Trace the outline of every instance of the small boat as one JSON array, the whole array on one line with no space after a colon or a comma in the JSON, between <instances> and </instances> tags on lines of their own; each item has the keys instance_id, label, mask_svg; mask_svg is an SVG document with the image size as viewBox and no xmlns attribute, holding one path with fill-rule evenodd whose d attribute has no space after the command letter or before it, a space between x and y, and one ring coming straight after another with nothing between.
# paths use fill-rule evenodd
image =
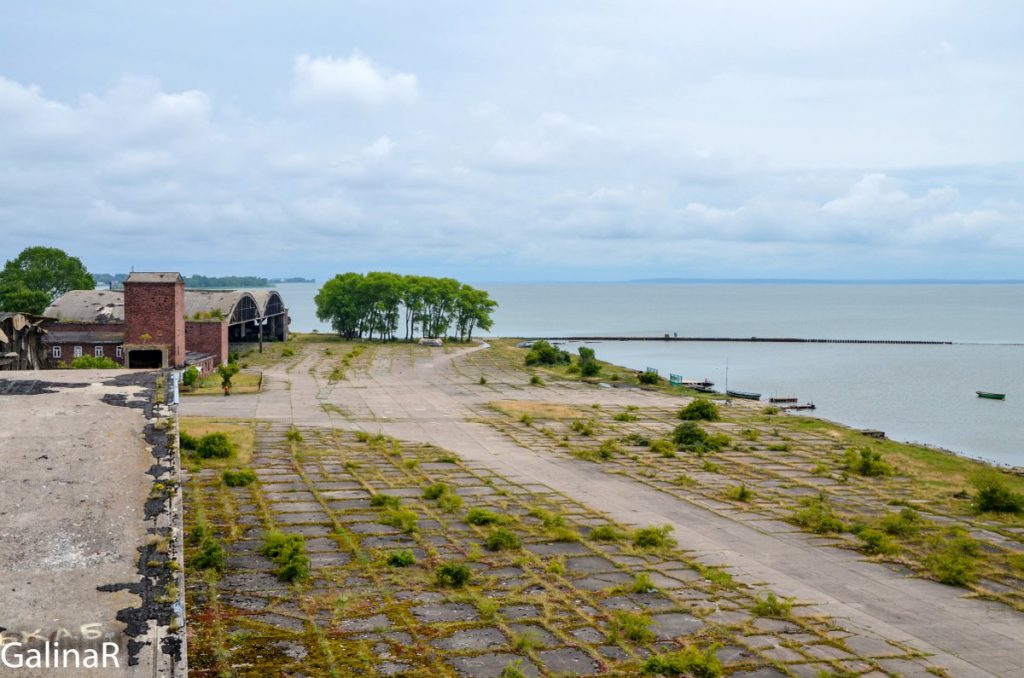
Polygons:
<instances>
[{"instance_id":1,"label":"small boat","mask_svg":"<svg viewBox=\"0 0 1024 678\"><path fill-rule=\"evenodd\" d=\"M783 405L782 409L787 411L796 410L815 410L816 407L813 402L810 402L805 404L795 404Z\"/></svg>"},{"instance_id":2,"label":"small boat","mask_svg":"<svg viewBox=\"0 0 1024 678\"><path fill-rule=\"evenodd\" d=\"M736 390L727 390L726 392L729 396L742 399L757 400L761 400L761 393L740 391Z\"/></svg>"},{"instance_id":3,"label":"small boat","mask_svg":"<svg viewBox=\"0 0 1024 678\"><path fill-rule=\"evenodd\" d=\"M798 397L771 397L769 400L770 403L774 403L778 404L785 403L798 403Z\"/></svg>"},{"instance_id":4,"label":"small boat","mask_svg":"<svg viewBox=\"0 0 1024 678\"><path fill-rule=\"evenodd\" d=\"M1003 393L999 393L980 391L976 391L978 397L986 399L1000 400L1004 400L1007 394Z\"/></svg>"},{"instance_id":5,"label":"small boat","mask_svg":"<svg viewBox=\"0 0 1024 678\"><path fill-rule=\"evenodd\" d=\"M715 393L714 387L709 386L705 386L699 385L697 386L689 387L693 389L692 390L703 393Z\"/></svg>"},{"instance_id":6,"label":"small boat","mask_svg":"<svg viewBox=\"0 0 1024 678\"><path fill-rule=\"evenodd\" d=\"M711 381L705 378L704 380L683 380L679 383L683 386L691 388L696 388L701 387L706 388L710 388L714 386L714 382Z\"/></svg>"}]
</instances>

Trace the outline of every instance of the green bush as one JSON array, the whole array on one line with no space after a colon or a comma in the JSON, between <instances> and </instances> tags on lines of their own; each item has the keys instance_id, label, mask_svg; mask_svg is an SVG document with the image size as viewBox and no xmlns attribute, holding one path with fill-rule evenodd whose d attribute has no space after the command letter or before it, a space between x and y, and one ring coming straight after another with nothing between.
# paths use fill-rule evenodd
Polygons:
<instances>
[{"instance_id":1,"label":"green bush","mask_svg":"<svg viewBox=\"0 0 1024 678\"><path fill-rule=\"evenodd\" d=\"M467 512L466 521L471 524L480 526L496 524L504 522L503 517L494 512L484 508L474 507Z\"/></svg>"},{"instance_id":2,"label":"green bush","mask_svg":"<svg viewBox=\"0 0 1024 678\"><path fill-rule=\"evenodd\" d=\"M406 567L414 565L416 561L414 554L411 550L404 549L389 553L387 559L387 565L394 567Z\"/></svg>"},{"instance_id":3,"label":"green bush","mask_svg":"<svg viewBox=\"0 0 1024 678\"><path fill-rule=\"evenodd\" d=\"M522 543L519 537L513 532L505 528L500 527L493 530L487 537L484 543L485 547L491 551L514 550L521 548Z\"/></svg>"},{"instance_id":4,"label":"green bush","mask_svg":"<svg viewBox=\"0 0 1024 678\"><path fill-rule=\"evenodd\" d=\"M767 592L766 595L757 597L754 605L751 610L754 615L761 617L787 618L791 615L792 603L788 601L779 599L773 592Z\"/></svg>"},{"instance_id":5,"label":"green bush","mask_svg":"<svg viewBox=\"0 0 1024 678\"><path fill-rule=\"evenodd\" d=\"M469 583L472 573L469 567L462 563L444 563L435 571L435 578L438 585L453 588L460 588Z\"/></svg>"},{"instance_id":6,"label":"green bush","mask_svg":"<svg viewBox=\"0 0 1024 678\"><path fill-rule=\"evenodd\" d=\"M257 477L254 471L248 468L237 470L225 470L222 474L222 479L225 484L230 487L240 487L247 486L255 482Z\"/></svg>"},{"instance_id":7,"label":"green bush","mask_svg":"<svg viewBox=\"0 0 1024 678\"><path fill-rule=\"evenodd\" d=\"M664 676L672 678L686 676L693 678L719 678L723 671L721 663L716 655L717 646L712 646L703 651L693 646L688 646L682 650L651 656L643 664L642 671L644 675Z\"/></svg>"},{"instance_id":8,"label":"green bush","mask_svg":"<svg viewBox=\"0 0 1024 678\"><path fill-rule=\"evenodd\" d=\"M533 343L525 358L525 365L530 366L543 365L547 366L566 365L571 363L571 355L567 352L557 348L546 341L542 340Z\"/></svg>"},{"instance_id":9,"label":"green bush","mask_svg":"<svg viewBox=\"0 0 1024 678\"><path fill-rule=\"evenodd\" d=\"M570 424L570 429L583 436L589 437L594 435L595 431L595 424L593 420L589 420L585 421L577 419Z\"/></svg>"},{"instance_id":10,"label":"green bush","mask_svg":"<svg viewBox=\"0 0 1024 678\"><path fill-rule=\"evenodd\" d=\"M122 366L112 359L107 357L98 357L83 355L73 359L71 366L74 369L120 369Z\"/></svg>"},{"instance_id":11,"label":"green bush","mask_svg":"<svg viewBox=\"0 0 1024 678\"><path fill-rule=\"evenodd\" d=\"M716 404L705 398L697 398L681 409L677 416L684 420L691 420L716 421L720 419L720 415Z\"/></svg>"},{"instance_id":12,"label":"green bush","mask_svg":"<svg viewBox=\"0 0 1024 678\"><path fill-rule=\"evenodd\" d=\"M859 450L847 450L844 457L844 465L847 470L867 477L877 477L891 475L892 469L882 458L880 453L865 446Z\"/></svg>"},{"instance_id":13,"label":"green bush","mask_svg":"<svg viewBox=\"0 0 1024 678\"><path fill-rule=\"evenodd\" d=\"M756 494L753 491L746 487L744 483L740 485L731 487L726 490L725 496L730 499L741 502L750 502Z\"/></svg>"},{"instance_id":14,"label":"green bush","mask_svg":"<svg viewBox=\"0 0 1024 678\"><path fill-rule=\"evenodd\" d=\"M622 452L621 448L614 439L605 439L599 446L597 450L597 456L603 460L609 460L616 454Z\"/></svg>"},{"instance_id":15,"label":"green bush","mask_svg":"<svg viewBox=\"0 0 1024 678\"><path fill-rule=\"evenodd\" d=\"M676 449L672 442L666 439L662 438L651 442L650 447L651 451L665 458L671 458L676 456Z\"/></svg>"},{"instance_id":16,"label":"green bush","mask_svg":"<svg viewBox=\"0 0 1024 678\"><path fill-rule=\"evenodd\" d=\"M298 534L287 534L273 529L264 536L264 544L259 548L259 553L271 559L277 567L272 572L283 581L295 581L302 580L308 577L310 572L310 560L305 554L305 541L303 536Z\"/></svg>"},{"instance_id":17,"label":"green bush","mask_svg":"<svg viewBox=\"0 0 1024 678\"><path fill-rule=\"evenodd\" d=\"M522 664L522 659L516 659L516 660L509 662L502 670L498 677L499 678L527 678L526 674L521 670Z\"/></svg>"},{"instance_id":18,"label":"green bush","mask_svg":"<svg viewBox=\"0 0 1024 678\"><path fill-rule=\"evenodd\" d=\"M219 458L227 458L231 457L235 450L235 446L226 434L221 432L215 432L202 436L199 440L196 446L196 452L197 456L204 459Z\"/></svg>"},{"instance_id":19,"label":"green bush","mask_svg":"<svg viewBox=\"0 0 1024 678\"><path fill-rule=\"evenodd\" d=\"M908 507L903 509L898 513L894 513L888 514L881 519L880 523L880 527L887 535L904 537L912 535L918 532L922 526L923 522L918 512L913 509Z\"/></svg>"},{"instance_id":20,"label":"green bush","mask_svg":"<svg viewBox=\"0 0 1024 678\"><path fill-rule=\"evenodd\" d=\"M651 580L649 573L643 572L635 575L634 580L629 586L630 592L639 594L655 592L658 590Z\"/></svg>"},{"instance_id":21,"label":"green bush","mask_svg":"<svg viewBox=\"0 0 1024 678\"><path fill-rule=\"evenodd\" d=\"M200 546L198 552L190 561L191 566L197 570L210 569L223 572L226 566L226 553L222 545L215 539L210 536L204 536L200 542Z\"/></svg>"},{"instance_id":22,"label":"green bush","mask_svg":"<svg viewBox=\"0 0 1024 678\"><path fill-rule=\"evenodd\" d=\"M462 497L452 492L447 492L438 499L438 507L443 511L450 513L454 513L461 509L463 502Z\"/></svg>"},{"instance_id":23,"label":"green bush","mask_svg":"<svg viewBox=\"0 0 1024 678\"><path fill-rule=\"evenodd\" d=\"M975 480L973 484L977 490L974 498L973 505L978 511L985 512L1010 513L1015 514L1024 512L1024 494L1014 492L1005 486L1001 479L993 473L983 475Z\"/></svg>"},{"instance_id":24,"label":"green bush","mask_svg":"<svg viewBox=\"0 0 1024 678\"><path fill-rule=\"evenodd\" d=\"M543 386L544 383L541 378L537 375L533 375L530 377L529 384L532 385Z\"/></svg>"},{"instance_id":25,"label":"green bush","mask_svg":"<svg viewBox=\"0 0 1024 678\"><path fill-rule=\"evenodd\" d=\"M647 436L637 433L633 433L626 436L621 439L624 444L634 446L643 447L647 447L651 445L651 441Z\"/></svg>"},{"instance_id":26,"label":"green bush","mask_svg":"<svg viewBox=\"0 0 1024 678\"><path fill-rule=\"evenodd\" d=\"M633 534L633 543L636 547L644 549L651 549L672 548L676 545L676 541L671 537L672 527L669 525L664 525L660 527L651 526L635 530Z\"/></svg>"},{"instance_id":27,"label":"green bush","mask_svg":"<svg viewBox=\"0 0 1024 678\"><path fill-rule=\"evenodd\" d=\"M613 420L623 422L633 422L638 420L637 416L628 412L623 412L617 414L613 416Z\"/></svg>"},{"instance_id":28,"label":"green bush","mask_svg":"<svg viewBox=\"0 0 1024 678\"><path fill-rule=\"evenodd\" d=\"M401 504L401 497L380 493L372 495L370 502L370 506L375 507L398 508Z\"/></svg>"},{"instance_id":29,"label":"green bush","mask_svg":"<svg viewBox=\"0 0 1024 678\"><path fill-rule=\"evenodd\" d=\"M616 542L624 539L628 536L622 529L610 524L595 526L590 532L589 536L590 540L606 542Z\"/></svg>"},{"instance_id":30,"label":"green bush","mask_svg":"<svg viewBox=\"0 0 1024 678\"><path fill-rule=\"evenodd\" d=\"M195 451L198 446L198 441L195 437L184 431L180 431L179 434L181 451Z\"/></svg>"},{"instance_id":31,"label":"green bush","mask_svg":"<svg viewBox=\"0 0 1024 678\"><path fill-rule=\"evenodd\" d=\"M579 368L580 374L584 377L593 377L600 373L600 364L597 362L594 350L588 347L579 347Z\"/></svg>"},{"instance_id":32,"label":"green bush","mask_svg":"<svg viewBox=\"0 0 1024 678\"><path fill-rule=\"evenodd\" d=\"M185 369L182 375L182 382L185 387L191 390L195 385L198 382L200 374L198 369L193 365Z\"/></svg>"},{"instance_id":33,"label":"green bush","mask_svg":"<svg viewBox=\"0 0 1024 678\"><path fill-rule=\"evenodd\" d=\"M685 421L673 430L672 440L679 449L701 455L708 452L720 450L729 443L729 438L723 434L717 433L711 436L694 421Z\"/></svg>"},{"instance_id":34,"label":"green bush","mask_svg":"<svg viewBox=\"0 0 1024 678\"><path fill-rule=\"evenodd\" d=\"M199 544L208 537L212 537L212 532L207 524L200 522L193 527L186 539L187 543L194 545Z\"/></svg>"},{"instance_id":35,"label":"green bush","mask_svg":"<svg viewBox=\"0 0 1024 678\"><path fill-rule=\"evenodd\" d=\"M971 582L976 577L977 559L980 552L978 542L971 538L960 528L952 528L944 534L934 536L929 543L933 550L925 559L925 566L939 582L951 585L963 586Z\"/></svg>"},{"instance_id":36,"label":"green bush","mask_svg":"<svg viewBox=\"0 0 1024 678\"><path fill-rule=\"evenodd\" d=\"M449 488L444 483L438 482L424 488L423 495L424 498L430 500L436 500L449 491Z\"/></svg>"},{"instance_id":37,"label":"green bush","mask_svg":"<svg viewBox=\"0 0 1024 678\"><path fill-rule=\"evenodd\" d=\"M862 550L869 555L886 554L891 554L898 551L898 547L887 533L881 530L870 528L865 528L860 530L856 533L858 538L863 541Z\"/></svg>"},{"instance_id":38,"label":"green bush","mask_svg":"<svg viewBox=\"0 0 1024 678\"><path fill-rule=\"evenodd\" d=\"M610 626L614 637L621 637L639 643L648 643L655 639L655 635L651 628L651 618L646 614L640 614L616 610L613 614Z\"/></svg>"},{"instance_id":39,"label":"green bush","mask_svg":"<svg viewBox=\"0 0 1024 678\"><path fill-rule=\"evenodd\" d=\"M293 425L291 425L285 434L285 438L289 441L294 442L302 442L304 439L302 433Z\"/></svg>"},{"instance_id":40,"label":"green bush","mask_svg":"<svg viewBox=\"0 0 1024 678\"><path fill-rule=\"evenodd\" d=\"M399 529L403 532L408 533L416 532L418 529L418 514L413 510L409 508L399 507L389 507L384 513L380 520L381 523Z\"/></svg>"},{"instance_id":41,"label":"green bush","mask_svg":"<svg viewBox=\"0 0 1024 678\"><path fill-rule=\"evenodd\" d=\"M800 526L819 534L838 533L844 531L844 525L834 514L826 494L822 492L815 497L804 498L801 502L804 508L797 509L791 516L791 521Z\"/></svg>"},{"instance_id":42,"label":"green bush","mask_svg":"<svg viewBox=\"0 0 1024 678\"><path fill-rule=\"evenodd\" d=\"M645 371L637 375L638 380L641 384L650 385L656 385L660 383L661 379L657 372L649 371Z\"/></svg>"}]
</instances>

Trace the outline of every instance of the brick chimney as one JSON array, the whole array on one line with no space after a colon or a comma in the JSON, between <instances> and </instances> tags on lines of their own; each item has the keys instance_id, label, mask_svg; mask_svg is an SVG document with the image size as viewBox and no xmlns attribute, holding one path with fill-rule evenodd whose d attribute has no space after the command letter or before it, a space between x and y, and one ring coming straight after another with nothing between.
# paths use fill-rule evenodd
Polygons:
<instances>
[{"instance_id":1,"label":"brick chimney","mask_svg":"<svg viewBox=\"0 0 1024 678\"><path fill-rule=\"evenodd\" d=\"M124 282L124 309L126 366L134 368L149 368L184 367L186 358L185 345L185 325L184 282L180 274L173 272L132 272Z\"/></svg>"}]
</instances>

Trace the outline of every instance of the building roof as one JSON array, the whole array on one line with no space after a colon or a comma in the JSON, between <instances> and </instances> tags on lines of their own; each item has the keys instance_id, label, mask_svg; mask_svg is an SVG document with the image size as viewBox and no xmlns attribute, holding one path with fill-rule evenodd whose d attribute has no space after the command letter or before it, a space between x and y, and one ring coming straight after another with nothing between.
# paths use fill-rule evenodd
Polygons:
<instances>
[{"instance_id":1,"label":"building roof","mask_svg":"<svg viewBox=\"0 0 1024 678\"><path fill-rule=\"evenodd\" d=\"M187 290L185 296L185 309L186 317L190 319L199 314L218 312L226 319L230 318L234 309L242 298L251 296L248 291L234 290Z\"/></svg>"},{"instance_id":2,"label":"building roof","mask_svg":"<svg viewBox=\"0 0 1024 678\"><path fill-rule=\"evenodd\" d=\"M265 316L269 306L273 300L283 309L283 301L276 290L269 289L252 292L247 290L186 290L184 294L186 320L201 317L219 316L233 324ZM43 315L65 323L124 324L124 291L113 290L72 290L60 297L47 308Z\"/></svg>"},{"instance_id":3,"label":"building roof","mask_svg":"<svg viewBox=\"0 0 1024 678\"><path fill-rule=\"evenodd\" d=\"M180 274L176 272L131 272L123 283L169 283L184 282Z\"/></svg>"},{"instance_id":4,"label":"building roof","mask_svg":"<svg viewBox=\"0 0 1024 678\"><path fill-rule=\"evenodd\" d=\"M70 331L51 331L43 336L42 340L44 344L70 344L74 343L83 344L121 344L124 340L124 332L118 332Z\"/></svg>"},{"instance_id":5,"label":"building roof","mask_svg":"<svg viewBox=\"0 0 1024 678\"><path fill-rule=\"evenodd\" d=\"M73 290L66 293L52 303L44 312L45 316L64 322L92 323L101 324L124 324L124 296L122 291L96 290Z\"/></svg>"},{"instance_id":6,"label":"building roof","mask_svg":"<svg viewBox=\"0 0 1024 678\"><path fill-rule=\"evenodd\" d=\"M201 363L201 362L215 358L213 354L191 351L187 351L186 354L186 365L191 365Z\"/></svg>"}]
</instances>

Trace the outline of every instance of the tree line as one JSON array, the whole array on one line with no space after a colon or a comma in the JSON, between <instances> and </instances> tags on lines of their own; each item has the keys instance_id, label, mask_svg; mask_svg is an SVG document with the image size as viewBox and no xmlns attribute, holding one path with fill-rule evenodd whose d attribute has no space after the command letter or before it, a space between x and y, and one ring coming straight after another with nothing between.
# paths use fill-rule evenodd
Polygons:
<instances>
[{"instance_id":1,"label":"tree line","mask_svg":"<svg viewBox=\"0 0 1024 678\"><path fill-rule=\"evenodd\" d=\"M470 340L475 329L489 330L493 325L491 316L498 303L489 298L488 293L453 279L379 272L363 274L350 272L338 275L324 283L315 297L318 319L330 322L334 330L347 339L363 338L389 340L397 339L400 329L408 341L418 334L425 337L455 337L463 341Z\"/></svg>"}]
</instances>

